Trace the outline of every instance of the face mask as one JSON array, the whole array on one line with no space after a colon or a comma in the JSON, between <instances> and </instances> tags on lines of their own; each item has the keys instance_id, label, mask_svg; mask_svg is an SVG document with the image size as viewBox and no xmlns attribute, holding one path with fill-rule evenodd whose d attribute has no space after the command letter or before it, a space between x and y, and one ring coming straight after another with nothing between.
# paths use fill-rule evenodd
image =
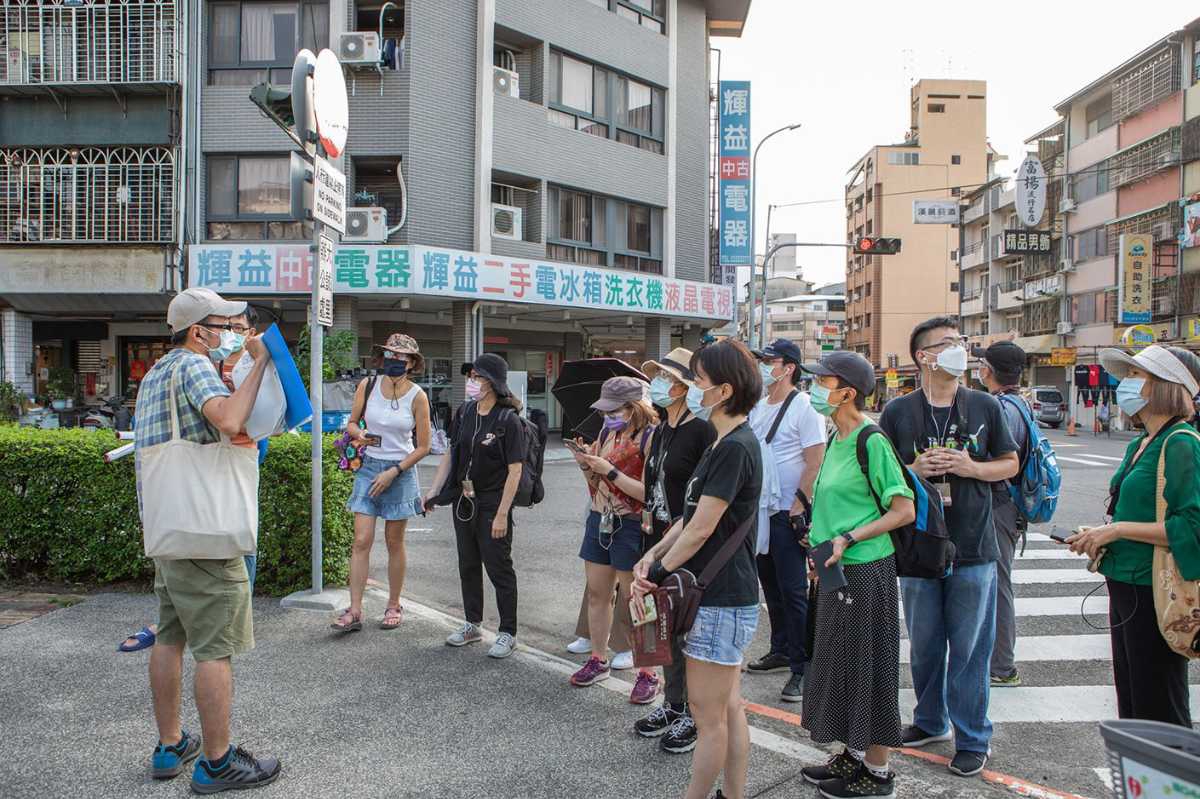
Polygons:
<instances>
[{"instance_id":1,"label":"face mask","mask_svg":"<svg viewBox=\"0 0 1200 799\"><path fill-rule=\"evenodd\" d=\"M763 385L764 391L767 389L779 379L772 375L773 369L766 364L760 363L759 367Z\"/></svg>"},{"instance_id":2,"label":"face mask","mask_svg":"<svg viewBox=\"0 0 1200 799\"><path fill-rule=\"evenodd\" d=\"M222 361L226 359L235 352L240 351L244 343L244 336L240 335L228 330L225 330L220 332L220 342L218 346L214 348L209 348L210 357L215 361Z\"/></svg>"},{"instance_id":3,"label":"face mask","mask_svg":"<svg viewBox=\"0 0 1200 799\"><path fill-rule=\"evenodd\" d=\"M482 388L478 380L471 379L466 382L466 390L465 392L468 399L473 400L477 400L482 393Z\"/></svg>"},{"instance_id":4,"label":"face mask","mask_svg":"<svg viewBox=\"0 0 1200 799\"><path fill-rule=\"evenodd\" d=\"M1145 382L1144 378L1128 377L1120 381L1116 390L1116 396L1118 404L1123 412L1132 417L1141 411L1148 404L1148 400L1141 395Z\"/></svg>"},{"instance_id":5,"label":"face mask","mask_svg":"<svg viewBox=\"0 0 1200 799\"><path fill-rule=\"evenodd\" d=\"M707 407L702 404L705 393L715 387L710 387L710 389L701 389L695 386L689 386L686 402L691 413L701 420L708 420L713 410L716 406Z\"/></svg>"},{"instance_id":6,"label":"face mask","mask_svg":"<svg viewBox=\"0 0 1200 799\"><path fill-rule=\"evenodd\" d=\"M934 368L939 369L955 377L961 377L967 369L968 357L966 349L959 344L945 349L938 353Z\"/></svg>"},{"instance_id":7,"label":"face mask","mask_svg":"<svg viewBox=\"0 0 1200 799\"><path fill-rule=\"evenodd\" d=\"M625 428L627 424L627 420L621 415L606 415L604 417L604 428L610 431L616 432Z\"/></svg>"},{"instance_id":8,"label":"face mask","mask_svg":"<svg viewBox=\"0 0 1200 799\"><path fill-rule=\"evenodd\" d=\"M668 378L657 376L651 382L649 391L651 400L655 405L664 408L668 408L676 402L676 398L670 396L670 392L673 386L672 381Z\"/></svg>"},{"instance_id":9,"label":"face mask","mask_svg":"<svg viewBox=\"0 0 1200 799\"><path fill-rule=\"evenodd\" d=\"M388 378L399 378L404 376L408 370L408 364L402 360L388 359L385 362L385 373Z\"/></svg>"},{"instance_id":10,"label":"face mask","mask_svg":"<svg viewBox=\"0 0 1200 799\"><path fill-rule=\"evenodd\" d=\"M825 416L831 416L840 405L831 404L829 401L831 390L818 383L814 383L810 390L810 398L813 409Z\"/></svg>"}]
</instances>

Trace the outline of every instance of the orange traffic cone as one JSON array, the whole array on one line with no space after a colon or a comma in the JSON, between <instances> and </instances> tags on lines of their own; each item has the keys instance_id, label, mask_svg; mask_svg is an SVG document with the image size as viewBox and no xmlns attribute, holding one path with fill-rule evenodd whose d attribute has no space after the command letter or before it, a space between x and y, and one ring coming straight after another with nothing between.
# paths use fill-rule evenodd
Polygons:
<instances>
[{"instance_id":1,"label":"orange traffic cone","mask_svg":"<svg viewBox=\"0 0 1200 799\"><path fill-rule=\"evenodd\" d=\"M1068 421L1066 433L1067 436L1077 436L1076 426L1076 422L1075 417L1071 416Z\"/></svg>"}]
</instances>

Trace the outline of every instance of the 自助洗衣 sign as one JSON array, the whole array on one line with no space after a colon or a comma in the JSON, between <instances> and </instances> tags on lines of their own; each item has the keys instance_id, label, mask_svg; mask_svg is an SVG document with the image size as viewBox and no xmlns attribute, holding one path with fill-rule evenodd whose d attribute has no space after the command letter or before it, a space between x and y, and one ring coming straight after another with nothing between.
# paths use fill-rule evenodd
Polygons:
<instances>
[{"instance_id":1,"label":"\u81ea\u52a9\u6d17\u8863 sign","mask_svg":"<svg viewBox=\"0 0 1200 799\"><path fill-rule=\"evenodd\" d=\"M753 201L751 181L750 136L750 81L721 81L719 85L719 256L719 263L724 266L753 266L753 245L750 228L751 205Z\"/></svg>"},{"instance_id":2,"label":"\u81ea\u52a9\u6d17\u8863 sign","mask_svg":"<svg viewBox=\"0 0 1200 799\"><path fill-rule=\"evenodd\" d=\"M1148 234L1121 234L1119 241L1118 267L1119 281L1119 324L1137 325L1150 322L1152 317L1152 284L1151 275L1152 253L1152 236Z\"/></svg>"},{"instance_id":3,"label":"\u81ea\u52a9\u6d17\u8863 sign","mask_svg":"<svg viewBox=\"0 0 1200 799\"><path fill-rule=\"evenodd\" d=\"M332 290L337 294L414 295L496 302L536 304L729 321L732 315L732 287L592 266L528 260L424 246L354 245L341 244L335 247ZM268 294L309 294L312 290L313 256L307 243L283 244L232 242L191 246L188 259L189 287L208 287L220 293L239 295Z\"/></svg>"},{"instance_id":4,"label":"\u81ea\u52a9\u6d17\u8863 sign","mask_svg":"<svg viewBox=\"0 0 1200 799\"><path fill-rule=\"evenodd\" d=\"M1003 242L1005 254L1050 253L1052 248L1052 238L1049 231L1027 230L1005 230Z\"/></svg>"}]
</instances>

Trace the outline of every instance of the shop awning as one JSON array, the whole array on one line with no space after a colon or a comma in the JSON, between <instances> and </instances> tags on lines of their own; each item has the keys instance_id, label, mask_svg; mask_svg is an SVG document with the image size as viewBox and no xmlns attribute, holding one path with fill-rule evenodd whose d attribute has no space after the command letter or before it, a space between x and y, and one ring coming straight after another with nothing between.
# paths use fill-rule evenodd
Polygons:
<instances>
[{"instance_id":1,"label":"shop awning","mask_svg":"<svg viewBox=\"0 0 1200 799\"><path fill-rule=\"evenodd\" d=\"M1028 354L1032 353L1037 354L1049 354L1052 348L1056 347L1058 336L1055 334L1045 334L1043 335L1019 337L1014 340L1014 343Z\"/></svg>"}]
</instances>

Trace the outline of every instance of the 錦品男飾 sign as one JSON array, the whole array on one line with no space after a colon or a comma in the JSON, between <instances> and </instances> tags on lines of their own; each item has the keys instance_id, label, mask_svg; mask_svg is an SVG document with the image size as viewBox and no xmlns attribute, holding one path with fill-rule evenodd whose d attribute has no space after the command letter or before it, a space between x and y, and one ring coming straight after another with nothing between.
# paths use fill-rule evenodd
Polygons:
<instances>
[{"instance_id":1,"label":"\u9326\u54c1\u7537\u98fe sign","mask_svg":"<svg viewBox=\"0 0 1200 799\"><path fill-rule=\"evenodd\" d=\"M354 245L341 244L334 247L332 291L341 294L375 294L418 295L503 303L525 303L727 321L732 317L733 287L593 266L530 260L424 246ZM312 290L313 255L309 244L301 243L221 242L191 246L188 259L189 285L237 295L270 294L309 294Z\"/></svg>"},{"instance_id":2,"label":"\u9326\u54c1\u7537\u98fe sign","mask_svg":"<svg viewBox=\"0 0 1200 799\"><path fill-rule=\"evenodd\" d=\"M1119 260L1118 264L1119 284L1119 324L1139 325L1150 322L1152 317L1152 281L1151 277L1153 237L1149 234L1122 234L1119 239Z\"/></svg>"},{"instance_id":3,"label":"\u9326\u54c1\u7537\u98fe sign","mask_svg":"<svg viewBox=\"0 0 1200 799\"><path fill-rule=\"evenodd\" d=\"M1004 250L1006 254L1050 253L1052 246L1052 239L1049 231L1029 230L1004 230Z\"/></svg>"},{"instance_id":4,"label":"\u9326\u54c1\u7537\u98fe sign","mask_svg":"<svg viewBox=\"0 0 1200 799\"><path fill-rule=\"evenodd\" d=\"M753 199L751 183L750 81L721 81L719 87L719 231L719 263L725 266L753 266L753 244L750 240L750 218Z\"/></svg>"}]
</instances>

